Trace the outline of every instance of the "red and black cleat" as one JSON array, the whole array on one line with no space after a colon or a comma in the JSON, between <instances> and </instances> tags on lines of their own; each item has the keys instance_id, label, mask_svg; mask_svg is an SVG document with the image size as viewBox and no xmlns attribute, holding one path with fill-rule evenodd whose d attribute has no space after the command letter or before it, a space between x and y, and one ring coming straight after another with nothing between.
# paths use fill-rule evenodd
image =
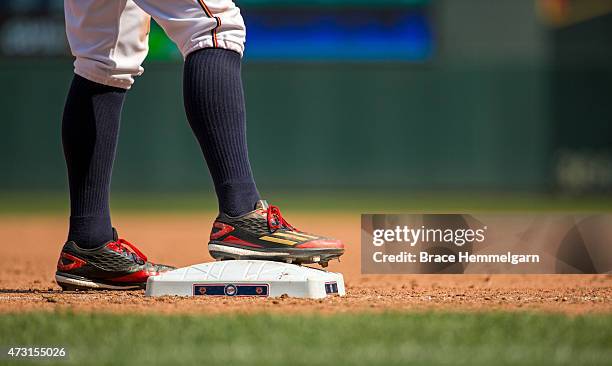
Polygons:
<instances>
[{"instance_id":1,"label":"red and black cleat","mask_svg":"<svg viewBox=\"0 0 612 366\"><path fill-rule=\"evenodd\" d=\"M156 264L147 261L147 257L132 244L125 240L119 238L114 230L114 240L98 248L92 249L82 249L74 242L70 241L64 245L57 264L56 281L64 290L88 290L92 289L105 290L122 290L141 289L145 288L148 277L175 269L174 267Z\"/></svg>"},{"instance_id":2,"label":"red and black cleat","mask_svg":"<svg viewBox=\"0 0 612 366\"><path fill-rule=\"evenodd\" d=\"M238 217L232 217L222 214L217 218L213 226L208 247L212 257L219 260L234 259L255 259L281 261L298 264L318 263L325 267L330 260L338 258L344 253L344 246L341 241L303 232L290 225L282 216L279 209L275 206L268 206L266 201L260 200L253 211Z\"/></svg>"}]
</instances>

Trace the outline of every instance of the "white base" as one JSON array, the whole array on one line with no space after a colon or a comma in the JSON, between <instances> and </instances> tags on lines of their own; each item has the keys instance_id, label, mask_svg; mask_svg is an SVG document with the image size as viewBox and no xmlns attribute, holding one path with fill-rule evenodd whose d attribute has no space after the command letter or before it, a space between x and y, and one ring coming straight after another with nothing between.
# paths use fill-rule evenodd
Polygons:
<instances>
[{"instance_id":1,"label":"white base","mask_svg":"<svg viewBox=\"0 0 612 366\"><path fill-rule=\"evenodd\" d=\"M319 299L334 294L345 296L345 288L342 274L328 272L317 269L279 262L255 260L229 260L223 261L199 264L177 269L157 276L149 277L145 294L149 296L162 296L166 295L187 296L246 296L279 297L285 294L291 297Z\"/></svg>"}]
</instances>

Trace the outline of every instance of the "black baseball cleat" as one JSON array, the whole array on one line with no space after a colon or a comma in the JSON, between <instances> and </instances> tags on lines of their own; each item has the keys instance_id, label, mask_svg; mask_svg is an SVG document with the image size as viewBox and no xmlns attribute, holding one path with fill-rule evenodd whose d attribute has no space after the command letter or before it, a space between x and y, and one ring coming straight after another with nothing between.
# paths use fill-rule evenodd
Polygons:
<instances>
[{"instance_id":1,"label":"black baseball cleat","mask_svg":"<svg viewBox=\"0 0 612 366\"><path fill-rule=\"evenodd\" d=\"M69 241L64 245L57 264L56 281L64 290L129 290L145 288L148 277L175 269L174 267L156 264L147 261L147 257L132 244L125 240L118 238L117 232L113 229L115 239L98 248L92 249L82 249L74 241Z\"/></svg>"},{"instance_id":2,"label":"black baseball cleat","mask_svg":"<svg viewBox=\"0 0 612 366\"><path fill-rule=\"evenodd\" d=\"M320 263L325 268L329 261L340 257L344 252L344 246L341 241L300 231L288 223L282 216L279 209L275 206L268 206L266 201L260 200L256 205L255 210L238 217L230 217L224 214L220 214L213 225L208 246L211 256L217 260L238 259L254 259L280 261L298 264Z\"/></svg>"}]
</instances>

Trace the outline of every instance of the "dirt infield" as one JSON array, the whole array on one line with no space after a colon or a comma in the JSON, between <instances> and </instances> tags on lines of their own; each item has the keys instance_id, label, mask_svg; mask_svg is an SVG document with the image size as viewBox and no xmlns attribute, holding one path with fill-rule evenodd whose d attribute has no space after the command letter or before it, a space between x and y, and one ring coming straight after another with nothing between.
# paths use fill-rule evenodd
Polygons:
<instances>
[{"instance_id":1,"label":"dirt infield","mask_svg":"<svg viewBox=\"0 0 612 366\"><path fill-rule=\"evenodd\" d=\"M612 275L421 275L399 276L360 276L359 215L333 214L321 215L298 214L290 216L291 222L299 223L298 227L327 234L345 240L349 248L341 263L330 263L330 270L343 272L347 287L347 297L320 300L241 298L145 298L142 291L120 292L62 292L52 279L61 243L65 238L66 219L58 216L44 216L0 217L0 234L3 240L0 250L0 312L13 312L62 309L80 311L187 313L221 313L266 311L337 312L400 310L432 310L475 311L504 310L521 311L530 310L569 313L612 312ZM113 217L122 236L135 243L151 258L159 262L181 266L210 261L205 244L214 215L145 215L123 214Z\"/></svg>"}]
</instances>

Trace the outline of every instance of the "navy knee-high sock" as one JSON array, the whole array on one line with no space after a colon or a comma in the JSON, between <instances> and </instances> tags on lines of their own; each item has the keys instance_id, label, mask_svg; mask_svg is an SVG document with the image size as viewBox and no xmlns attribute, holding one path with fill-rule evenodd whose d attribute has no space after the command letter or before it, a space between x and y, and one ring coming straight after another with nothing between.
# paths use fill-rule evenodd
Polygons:
<instances>
[{"instance_id":1,"label":"navy knee-high sock","mask_svg":"<svg viewBox=\"0 0 612 366\"><path fill-rule=\"evenodd\" d=\"M68 241L74 241L82 248L95 248L113 239L109 205L109 194L111 175L117 142L121 112L126 91L125 90L94 83L75 74L69 91L64 110L62 125L62 139L69 180L71 211Z\"/></svg>"},{"instance_id":2,"label":"navy knee-high sock","mask_svg":"<svg viewBox=\"0 0 612 366\"><path fill-rule=\"evenodd\" d=\"M184 103L189 122L198 140L208 165L218 198L220 211L231 216L237 216L252 210L259 198L249 162L246 137L246 121L243 90L241 78L241 56L233 51L212 48L195 51L187 56L184 68Z\"/></svg>"}]
</instances>

